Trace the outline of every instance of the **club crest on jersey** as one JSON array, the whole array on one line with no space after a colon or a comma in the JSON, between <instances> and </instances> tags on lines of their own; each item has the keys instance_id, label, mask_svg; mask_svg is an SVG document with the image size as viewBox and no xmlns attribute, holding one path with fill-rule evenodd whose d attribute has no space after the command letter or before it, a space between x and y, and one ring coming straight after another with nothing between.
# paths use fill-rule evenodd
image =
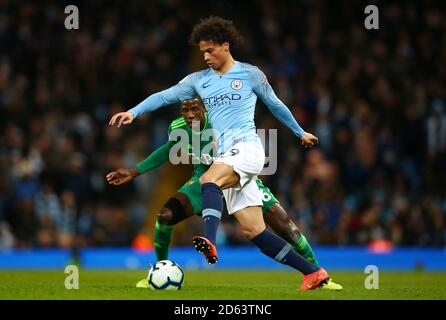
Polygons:
<instances>
[{"instance_id":1,"label":"club crest on jersey","mask_svg":"<svg viewBox=\"0 0 446 320\"><path fill-rule=\"evenodd\" d=\"M242 88L243 84L242 80L236 79L231 82L231 88L235 90L238 90Z\"/></svg>"}]
</instances>

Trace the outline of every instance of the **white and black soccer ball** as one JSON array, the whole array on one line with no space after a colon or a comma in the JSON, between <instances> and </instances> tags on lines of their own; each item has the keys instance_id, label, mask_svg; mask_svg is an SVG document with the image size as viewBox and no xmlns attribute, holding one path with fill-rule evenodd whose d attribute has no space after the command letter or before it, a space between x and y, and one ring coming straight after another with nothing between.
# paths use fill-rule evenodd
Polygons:
<instances>
[{"instance_id":1,"label":"white and black soccer ball","mask_svg":"<svg viewBox=\"0 0 446 320\"><path fill-rule=\"evenodd\" d=\"M150 268L148 278L148 282L151 289L158 290L176 290L180 289L184 281L184 273L181 267L176 263L170 260L163 260L159 261Z\"/></svg>"}]
</instances>

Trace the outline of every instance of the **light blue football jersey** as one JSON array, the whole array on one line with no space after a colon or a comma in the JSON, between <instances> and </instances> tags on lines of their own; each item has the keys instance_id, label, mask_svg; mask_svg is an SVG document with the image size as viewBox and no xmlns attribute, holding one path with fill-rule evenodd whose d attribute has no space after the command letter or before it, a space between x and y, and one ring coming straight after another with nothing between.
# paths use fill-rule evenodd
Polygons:
<instances>
[{"instance_id":1,"label":"light blue football jersey","mask_svg":"<svg viewBox=\"0 0 446 320\"><path fill-rule=\"evenodd\" d=\"M302 137L304 132L292 115L290 111L275 94L262 71L253 65L236 61L230 70L223 75L219 74L211 68L190 74L173 87L153 94L132 109L128 110L135 118L143 114L167 105L179 103L184 100L192 98L199 95L203 101L207 110L210 121L216 133L218 148L218 156L229 150L237 141L253 141L261 143L257 135L254 120L255 106L258 97L262 100L276 118L291 129L296 136Z\"/></svg>"}]
</instances>

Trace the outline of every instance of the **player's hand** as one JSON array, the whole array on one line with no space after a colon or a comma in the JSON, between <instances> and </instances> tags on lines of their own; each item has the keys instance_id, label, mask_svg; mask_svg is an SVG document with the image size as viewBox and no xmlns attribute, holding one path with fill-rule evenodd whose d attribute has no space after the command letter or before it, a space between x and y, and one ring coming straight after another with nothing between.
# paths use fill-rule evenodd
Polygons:
<instances>
[{"instance_id":1,"label":"player's hand","mask_svg":"<svg viewBox=\"0 0 446 320\"><path fill-rule=\"evenodd\" d=\"M306 148L310 148L317 144L318 142L318 138L312 134L307 132L305 132L303 136L302 138L301 136L301 145L305 147Z\"/></svg>"},{"instance_id":2,"label":"player's hand","mask_svg":"<svg viewBox=\"0 0 446 320\"><path fill-rule=\"evenodd\" d=\"M115 185L119 185L127 183L134 179L137 175L139 175L138 171L134 168L129 169L121 168L107 174L106 178L109 184Z\"/></svg>"},{"instance_id":3,"label":"player's hand","mask_svg":"<svg viewBox=\"0 0 446 320\"><path fill-rule=\"evenodd\" d=\"M134 116L129 112L120 112L114 115L113 115L109 123L109 125L115 125L117 122L117 127L120 127L123 123L124 125L131 124L134 118Z\"/></svg>"}]
</instances>

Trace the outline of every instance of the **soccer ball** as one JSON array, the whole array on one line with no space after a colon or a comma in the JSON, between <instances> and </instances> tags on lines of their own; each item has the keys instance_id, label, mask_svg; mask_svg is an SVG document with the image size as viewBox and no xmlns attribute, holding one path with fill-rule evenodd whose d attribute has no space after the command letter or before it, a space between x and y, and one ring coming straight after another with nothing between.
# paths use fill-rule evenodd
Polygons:
<instances>
[{"instance_id":1,"label":"soccer ball","mask_svg":"<svg viewBox=\"0 0 446 320\"><path fill-rule=\"evenodd\" d=\"M184 279L184 273L180 266L176 263L172 261L168 260L163 260L158 262L150 268L148 278L148 282L151 289L158 290L176 290L181 289Z\"/></svg>"}]
</instances>

